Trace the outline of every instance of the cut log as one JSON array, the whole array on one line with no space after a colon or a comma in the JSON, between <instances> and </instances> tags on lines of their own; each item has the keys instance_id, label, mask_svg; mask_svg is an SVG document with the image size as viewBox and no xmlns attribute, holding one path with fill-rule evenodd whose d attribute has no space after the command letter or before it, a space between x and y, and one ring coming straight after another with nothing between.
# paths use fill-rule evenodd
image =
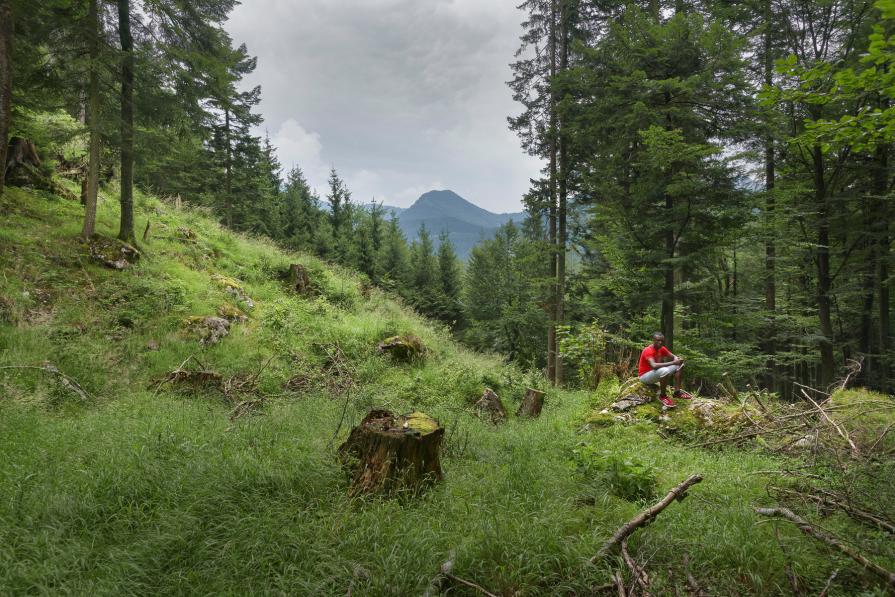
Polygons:
<instances>
[{"instance_id":1,"label":"cut log","mask_svg":"<svg viewBox=\"0 0 895 597\"><path fill-rule=\"evenodd\" d=\"M480 399L475 403L474 407L480 417L485 418L495 425L506 421L506 411L498 395L490 388L486 388Z\"/></svg>"},{"instance_id":2,"label":"cut log","mask_svg":"<svg viewBox=\"0 0 895 597\"><path fill-rule=\"evenodd\" d=\"M415 493L443 478L440 462L440 452L444 429L433 419L423 413L417 412L399 416L384 410L372 410L352 432L339 449L340 458L350 477L349 495L354 496L369 494L393 495L404 492Z\"/></svg>"},{"instance_id":3,"label":"cut log","mask_svg":"<svg viewBox=\"0 0 895 597\"><path fill-rule=\"evenodd\" d=\"M517 412L517 416L522 417L530 417L534 418L539 416L542 410L545 396L545 392L530 388L527 388L524 394L522 402Z\"/></svg>"},{"instance_id":4,"label":"cut log","mask_svg":"<svg viewBox=\"0 0 895 597\"><path fill-rule=\"evenodd\" d=\"M301 264L291 264L289 268L289 283L293 290L299 295L306 296L313 294L313 289L307 268Z\"/></svg>"}]
</instances>

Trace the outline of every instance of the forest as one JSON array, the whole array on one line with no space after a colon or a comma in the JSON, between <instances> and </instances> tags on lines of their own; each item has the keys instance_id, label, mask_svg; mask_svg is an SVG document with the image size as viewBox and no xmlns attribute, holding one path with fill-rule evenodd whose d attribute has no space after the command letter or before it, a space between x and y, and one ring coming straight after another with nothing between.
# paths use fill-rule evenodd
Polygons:
<instances>
[{"instance_id":1,"label":"forest","mask_svg":"<svg viewBox=\"0 0 895 597\"><path fill-rule=\"evenodd\" d=\"M524 0L518 5L519 41L506 90L518 109L506 118L523 151L544 164L523 198L526 220L507 224L460 260L445 231L423 229L410 241L383 204L356 197L335 166L322 193L313 188L299 164L285 169L262 125L260 86L248 86L258 59L224 28L237 0L0 0L0 452L11 455L0 467L0 593L198 593L579 595L889 594L895 586L895 494L887 484L895 452L890 274L895 128L895 0ZM686 364L685 384L697 397L672 412L654 403L654 389L636 383L637 359L655 331ZM344 482L352 458L377 458L361 436L377 425L416 430L412 455L423 481L375 462ZM357 502L360 493L393 493L391 483L414 485L397 498Z\"/></svg>"}]
</instances>

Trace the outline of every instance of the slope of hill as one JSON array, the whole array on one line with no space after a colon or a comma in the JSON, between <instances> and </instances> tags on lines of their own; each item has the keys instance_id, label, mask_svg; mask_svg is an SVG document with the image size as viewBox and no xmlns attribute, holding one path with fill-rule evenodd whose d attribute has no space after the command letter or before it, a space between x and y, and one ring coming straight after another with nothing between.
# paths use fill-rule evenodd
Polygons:
<instances>
[{"instance_id":1,"label":"slope of hill","mask_svg":"<svg viewBox=\"0 0 895 597\"><path fill-rule=\"evenodd\" d=\"M475 205L449 190L433 190L422 195L412 206L397 213L401 228L409 241L416 238L421 225L424 225L437 242L437 236L446 231L460 258L465 260L474 245L483 239L492 237L498 228L511 220L520 225L524 218L525 213L513 213L495 214Z\"/></svg>"},{"instance_id":2,"label":"slope of hill","mask_svg":"<svg viewBox=\"0 0 895 597\"><path fill-rule=\"evenodd\" d=\"M447 331L425 321L377 289L364 288L354 274L305 255L287 254L269 242L228 232L201 211L180 209L151 197L137 196L137 226L152 225L139 262L121 272L96 264L77 237L83 208L52 195L12 188L0 200L0 464L0 594L232 594L365 595L476 594L470 587L438 574L444 561L453 561L452 574L502 595L607 594L618 559L587 563L613 531L644 507L645 502L617 497L619 483L652 484L659 495L694 472L706 480L631 539L631 550L649 560L653 594L672 594L691 574L710 595L788 594L787 558L804 586L820 590L830 573L825 550L805 541L794 527L780 527L788 556L780 551L771 525L757 525L753 506L768 503L767 489L758 472L785 469L793 460L752 450L712 451L667 439L660 426L663 416L684 423L696 421L686 408L643 421L581 429L590 410L607 405L618 386L606 385L595 393L551 391L541 418L526 421L512 416L523 389L544 380L454 344ZM422 409L447 427L443 453L444 480L423 495L396 499L350 499L335 450L365 413L376 407L399 412ZM416 333L431 350L424 362L398 365L375 351L377 342L394 333ZM511 415L499 428L476 418L470 406L487 386L497 390ZM218 314L232 318L228 336L203 344L193 318ZM280 277L291 262L307 266L315 296L297 296ZM569 466L583 454L610 455L620 467L594 475ZM873 584L841 560L834 590L862 590ZM98 230L109 236L117 223L116 203L106 198L99 207ZM825 524L851 536L870 534L837 515ZM185 383L184 371L203 371Z\"/></svg>"}]
</instances>

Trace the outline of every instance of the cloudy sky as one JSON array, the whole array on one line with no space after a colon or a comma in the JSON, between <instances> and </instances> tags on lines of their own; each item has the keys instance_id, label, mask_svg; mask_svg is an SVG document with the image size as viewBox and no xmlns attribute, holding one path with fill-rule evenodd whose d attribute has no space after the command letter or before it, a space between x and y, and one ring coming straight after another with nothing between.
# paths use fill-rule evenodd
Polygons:
<instances>
[{"instance_id":1,"label":"cloudy sky","mask_svg":"<svg viewBox=\"0 0 895 597\"><path fill-rule=\"evenodd\" d=\"M505 82L511 77L508 65L518 44L521 16L514 0L245 0L233 13L227 27L236 43L245 42L251 54L258 56L258 68L248 83L262 85L262 132L268 131L285 168L300 165L310 182L323 196L329 168L333 165L346 180L356 202L379 201L406 208L427 189L451 189L484 208L497 212L518 211L530 177L538 176L539 162L524 154L514 133L507 129L506 117L519 111Z\"/></svg>"}]
</instances>

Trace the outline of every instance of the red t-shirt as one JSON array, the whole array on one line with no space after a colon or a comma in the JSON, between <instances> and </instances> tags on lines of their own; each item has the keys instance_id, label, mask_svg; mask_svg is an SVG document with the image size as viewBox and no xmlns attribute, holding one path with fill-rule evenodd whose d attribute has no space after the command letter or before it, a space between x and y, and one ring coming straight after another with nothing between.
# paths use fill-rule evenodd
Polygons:
<instances>
[{"instance_id":1,"label":"red t-shirt","mask_svg":"<svg viewBox=\"0 0 895 597\"><path fill-rule=\"evenodd\" d=\"M639 371L638 376L641 376L652 369L648 359L652 358L654 361L659 362L659 358L671 355L670 351L664 346L661 346L657 351L652 344L651 344L642 351L639 362Z\"/></svg>"}]
</instances>

